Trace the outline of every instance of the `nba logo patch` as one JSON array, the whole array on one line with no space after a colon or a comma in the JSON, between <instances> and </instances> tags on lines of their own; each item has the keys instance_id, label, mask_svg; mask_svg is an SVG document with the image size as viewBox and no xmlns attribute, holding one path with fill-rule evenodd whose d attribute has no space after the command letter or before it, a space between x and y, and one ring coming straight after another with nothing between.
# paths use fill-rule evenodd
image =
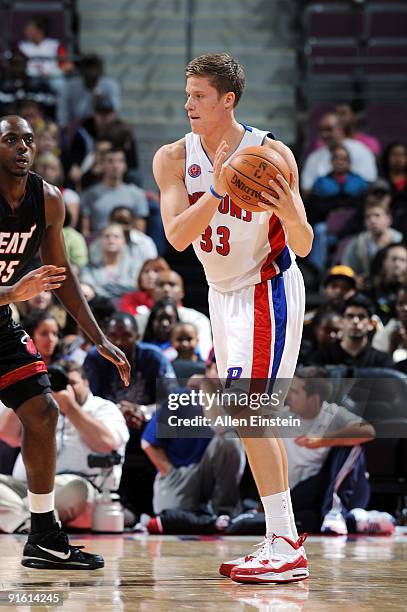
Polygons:
<instances>
[{"instance_id":1,"label":"nba logo patch","mask_svg":"<svg viewBox=\"0 0 407 612\"><path fill-rule=\"evenodd\" d=\"M201 174L201 167L197 164L191 164L188 169L188 173L192 178L196 178L200 176Z\"/></svg>"},{"instance_id":2,"label":"nba logo patch","mask_svg":"<svg viewBox=\"0 0 407 612\"><path fill-rule=\"evenodd\" d=\"M231 367L227 369L227 376L226 381L225 388L229 388L232 381L240 379L243 370L242 367Z\"/></svg>"}]
</instances>

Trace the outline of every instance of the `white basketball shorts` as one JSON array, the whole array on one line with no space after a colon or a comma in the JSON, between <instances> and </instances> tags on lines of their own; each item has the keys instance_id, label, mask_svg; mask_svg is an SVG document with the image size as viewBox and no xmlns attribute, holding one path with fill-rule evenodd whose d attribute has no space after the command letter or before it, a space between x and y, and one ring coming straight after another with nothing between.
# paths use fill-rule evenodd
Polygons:
<instances>
[{"instance_id":1,"label":"white basketball shorts","mask_svg":"<svg viewBox=\"0 0 407 612\"><path fill-rule=\"evenodd\" d=\"M294 261L289 269L267 281L232 292L221 293L212 288L209 289L209 307L218 373L220 379L291 379L295 371L302 337L305 303L305 290L303 278L297 265Z\"/></svg>"}]
</instances>

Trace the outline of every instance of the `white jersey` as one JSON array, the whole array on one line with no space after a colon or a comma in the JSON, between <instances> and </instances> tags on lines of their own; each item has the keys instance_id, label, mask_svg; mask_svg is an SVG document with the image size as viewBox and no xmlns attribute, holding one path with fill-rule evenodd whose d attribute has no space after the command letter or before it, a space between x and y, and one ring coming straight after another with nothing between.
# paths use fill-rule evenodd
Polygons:
<instances>
[{"instance_id":1,"label":"white jersey","mask_svg":"<svg viewBox=\"0 0 407 612\"><path fill-rule=\"evenodd\" d=\"M267 212L254 213L241 209L227 195L220 203L209 225L201 236L192 243L198 258L202 263L209 286L221 292L230 292L265 281L288 269L294 259L294 255L287 246L285 233L279 218ZM190 132L185 136L186 156L185 183L191 206L210 188L213 181L213 166L204 149L199 135ZM245 125L245 132L236 152L250 146L258 146L263 143L268 133Z\"/></svg>"}]
</instances>

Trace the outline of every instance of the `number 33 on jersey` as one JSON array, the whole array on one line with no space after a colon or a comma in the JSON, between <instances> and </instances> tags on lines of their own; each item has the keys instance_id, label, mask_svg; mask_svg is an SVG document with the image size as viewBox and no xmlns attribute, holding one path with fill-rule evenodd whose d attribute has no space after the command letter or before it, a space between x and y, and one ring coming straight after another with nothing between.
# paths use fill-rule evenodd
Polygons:
<instances>
[{"instance_id":1,"label":"number 33 on jersey","mask_svg":"<svg viewBox=\"0 0 407 612\"><path fill-rule=\"evenodd\" d=\"M295 257L286 244L285 232L279 220L276 216L265 211L253 214L240 208L227 196L220 202L211 222L201 236L193 242L194 249L204 268L208 284L219 292L229 292L270 279L288 268ZM211 162L202 146L199 135L191 132L186 135L186 163L185 184L191 206L211 187L213 179L213 170ZM269 133L245 125L245 131L237 151L249 146L261 145Z\"/></svg>"}]
</instances>

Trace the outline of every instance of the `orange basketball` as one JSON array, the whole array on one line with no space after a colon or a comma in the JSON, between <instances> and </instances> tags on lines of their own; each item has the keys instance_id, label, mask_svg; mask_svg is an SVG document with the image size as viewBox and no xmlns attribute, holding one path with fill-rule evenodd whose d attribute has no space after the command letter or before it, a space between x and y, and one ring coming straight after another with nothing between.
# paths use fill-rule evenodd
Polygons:
<instances>
[{"instance_id":1,"label":"orange basketball","mask_svg":"<svg viewBox=\"0 0 407 612\"><path fill-rule=\"evenodd\" d=\"M277 152L265 146L252 146L241 150L232 157L229 163L225 168L225 175L227 186L227 192L234 203L238 206L246 210L254 212L265 212L262 208L257 205L258 201L268 203L260 194L262 190L274 195L275 193L269 184L270 180L275 178L277 174L281 174L289 184L290 180L290 171L287 163L283 157Z\"/></svg>"}]
</instances>

